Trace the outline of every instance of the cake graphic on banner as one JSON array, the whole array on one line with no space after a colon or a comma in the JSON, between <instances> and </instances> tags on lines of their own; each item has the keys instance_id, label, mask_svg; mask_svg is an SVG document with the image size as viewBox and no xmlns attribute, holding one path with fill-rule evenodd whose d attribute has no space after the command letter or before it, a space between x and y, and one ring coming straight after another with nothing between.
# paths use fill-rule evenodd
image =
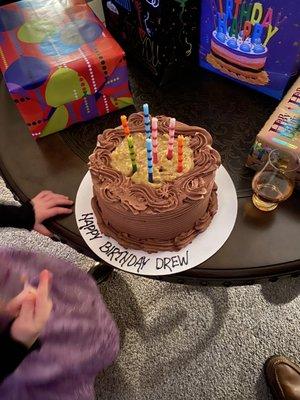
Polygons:
<instances>
[{"instance_id":1,"label":"cake graphic on banner","mask_svg":"<svg viewBox=\"0 0 300 400\"><path fill-rule=\"evenodd\" d=\"M279 30L278 26L274 24L274 12L272 7L265 8L261 2L255 2L255 3L243 0L226 0L223 5L223 0L218 0L218 9L214 16L215 28L212 33L211 40L211 51L206 57L207 62L215 68L232 77L245 82L257 85L266 85L270 82L268 73L265 69L265 65L269 55L268 45L275 37Z\"/></svg>"},{"instance_id":2,"label":"cake graphic on banner","mask_svg":"<svg viewBox=\"0 0 300 400\"><path fill-rule=\"evenodd\" d=\"M195 126L190 126L165 116L150 117L148 105L144 104L144 112L131 114L128 120L125 116L121 117L122 126L106 130L98 136L97 146L90 157L89 166L92 179L94 196L91 203L101 232L117 241L126 248L138 249L150 252L165 251L176 251L191 243L194 238L208 227L218 208L215 174L221 162L220 155L212 146L212 138L205 129Z\"/></svg>"}]
</instances>

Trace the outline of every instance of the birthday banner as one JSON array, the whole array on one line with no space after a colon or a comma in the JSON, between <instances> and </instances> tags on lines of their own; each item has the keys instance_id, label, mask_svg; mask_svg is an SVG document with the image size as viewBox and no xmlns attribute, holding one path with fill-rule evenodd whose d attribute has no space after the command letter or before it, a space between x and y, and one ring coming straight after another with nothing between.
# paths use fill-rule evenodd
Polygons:
<instances>
[{"instance_id":1,"label":"birthday banner","mask_svg":"<svg viewBox=\"0 0 300 400\"><path fill-rule=\"evenodd\" d=\"M32 136L38 138L61 130L77 122L91 119L132 104L132 99L128 86L127 69L124 52L92 11L83 0L23 0L0 7L0 66L8 89Z\"/></svg>"},{"instance_id":2,"label":"birthday banner","mask_svg":"<svg viewBox=\"0 0 300 400\"><path fill-rule=\"evenodd\" d=\"M172 69L176 65L180 65L185 62L191 60L198 50L198 28L199 20L198 16L199 4L199 0L103 0L102 2L105 15L106 25L109 30L126 51L130 52L137 61L144 65L147 69L157 80L161 80L168 69Z\"/></svg>"},{"instance_id":3,"label":"birthday banner","mask_svg":"<svg viewBox=\"0 0 300 400\"><path fill-rule=\"evenodd\" d=\"M202 0L200 43L200 65L212 71L235 80L276 98L281 99L285 89L291 79L299 72L300 66L300 1L288 0L262 0L258 2L247 0Z\"/></svg>"}]
</instances>

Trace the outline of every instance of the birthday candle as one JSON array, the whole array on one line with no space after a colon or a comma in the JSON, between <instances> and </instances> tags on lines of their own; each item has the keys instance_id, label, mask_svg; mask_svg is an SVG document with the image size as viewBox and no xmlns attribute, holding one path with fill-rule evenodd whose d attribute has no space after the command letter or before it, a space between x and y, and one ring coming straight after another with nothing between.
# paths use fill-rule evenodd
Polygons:
<instances>
[{"instance_id":1,"label":"birthday candle","mask_svg":"<svg viewBox=\"0 0 300 400\"><path fill-rule=\"evenodd\" d=\"M151 123L152 121L152 137L153 155L153 163L156 164L158 163L158 142L157 137L158 133L157 129L158 125L158 121L156 117L153 117Z\"/></svg>"},{"instance_id":2,"label":"birthday candle","mask_svg":"<svg viewBox=\"0 0 300 400\"><path fill-rule=\"evenodd\" d=\"M152 142L150 138L147 138L146 141L147 153L147 157L148 175L148 181L152 183L153 183L153 164L152 147Z\"/></svg>"},{"instance_id":3,"label":"birthday candle","mask_svg":"<svg viewBox=\"0 0 300 400\"><path fill-rule=\"evenodd\" d=\"M170 120L169 131L169 137L167 155L167 157L170 161L173 157L174 137L175 129L175 125L176 121L175 118L171 118Z\"/></svg>"},{"instance_id":4,"label":"birthday candle","mask_svg":"<svg viewBox=\"0 0 300 400\"><path fill-rule=\"evenodd\" d=\"M147 139L151 137L150 123L149 108L148 104L146 102L143 106L144 118L145 129L146 137Z\"/></svg>"},{"instance_id":5,"label":"birthday candle","mask_svg":"<svg viewBox=\"0 0 300 400\"><path fill-rule=\"evenodd\" d=\"M127 120L127 117L124 115L121 116L121 121L125 136L128 137L129 134L130 136L130 132Z\"/></svg>"},{"instance_id":6,"label":"birthday candle","mask_svg":"<svg viewBox=\"0 0 300 400\"><path fill-rule=\"evenodd\" d=\"M132 171L133 173L137 171L136 156L134 146L133 139L131 135L129 135L127 136L127 140L129 151L130 157L132 165Z\"/></svg>"},{"instance_id":7,"label":"birthday candle","mask_svg":"<svg viewBox=\"0 0 300 400\"><path fill-rule=\"evenodd\" d=\"M177 142L178 148L178 163L177 172L181 173L183 170L183 150L184 138L181 134L180 136L179 134Z\"/></svg>"}]
</instances>

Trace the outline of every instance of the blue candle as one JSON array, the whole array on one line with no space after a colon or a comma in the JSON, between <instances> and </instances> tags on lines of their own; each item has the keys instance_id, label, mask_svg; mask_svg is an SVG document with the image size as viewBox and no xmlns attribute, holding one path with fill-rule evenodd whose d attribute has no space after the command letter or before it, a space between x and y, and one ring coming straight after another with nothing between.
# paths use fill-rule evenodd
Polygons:
<instances>
[{"instance_id":1,"label":"blue candle","mask_svg":"<svg viewBox=\"0 0 300 400\"><path fill-rule=\"evenodd\" d=\"M222 33L226 35L227 33L227 18L225 14L223 13L218 13L218 27L217 31L218 33Z\"/></svg>"},{"instance_id":2,"label":"blue candle","mask_svg":"<svg viewBox=\"0 0 300 400\"><path fill-rule=\"evenodd\" d=\"M149 107L147 103L146 102L143 106L144 118L145 129L146 137L147 139L151 137L150 120L149 111Z\"/></svg>"},{"instance_id":3,"label":"blue candle","mask_svg":"<svg viewBox=\"0 0 300 400\"><path fill-rule=\"evenodd\" d=\"M151 138L147 138L146 141L147 153L147 157L148 175L148 181L152 183L153 183L153 160L152 147L152 143Z\"/></svg>"}]
</instances>

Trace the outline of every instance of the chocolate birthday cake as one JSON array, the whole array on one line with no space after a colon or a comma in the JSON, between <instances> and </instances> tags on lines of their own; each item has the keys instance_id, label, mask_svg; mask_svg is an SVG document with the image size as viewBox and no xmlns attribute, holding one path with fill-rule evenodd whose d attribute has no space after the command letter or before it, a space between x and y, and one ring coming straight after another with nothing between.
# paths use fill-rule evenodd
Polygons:
<instances>
[{"instance_id":1,"label":"chocolate birthday cake","mask_svg":"<svg viewBox=\"0 0 300 400\"><path fill-rule=\"evenodd\" d=\"M153 167L153 183L147 179L147 156L145 143L144 122L143 113L134 113L129 118L128 123L135 148L137 171L133 170L125 135L122 127L108 129L98 136L97 146L90 158L89 167L92 179L94 195L92 204L101 232L115 239L126 248L140 249L149 252L178 250L189 244L197 235L205 230L209 225L218 208L217 195L217 187L215 183L215 174L220 164L220 154L211 147L212 139L209 133L202 128L177 122L175 128L174 156L171 160L167 158L168 137L170 118L163 116L158 116L158 161ZM179 173L177 167L178 163L178 135L182 135L184 139L184 144L182 149L183 159L182 169Z\"/></svg>"}]
</instances>

